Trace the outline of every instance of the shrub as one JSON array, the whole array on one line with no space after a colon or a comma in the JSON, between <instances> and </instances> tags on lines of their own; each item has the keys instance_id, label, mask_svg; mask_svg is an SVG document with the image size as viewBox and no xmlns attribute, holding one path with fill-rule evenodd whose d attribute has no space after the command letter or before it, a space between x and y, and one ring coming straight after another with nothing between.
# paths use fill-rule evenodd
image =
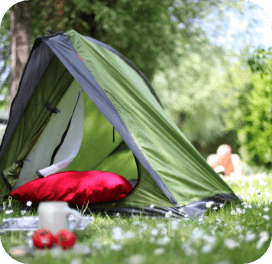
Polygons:
<instances>
[{"instance_id":1,"label":"shrub","mask_svg":"<svg viewBox=\"0 0 272 264\"><path fill-rule=\"evenodd\" d=\"M249 112L245 119L245 125L239 131L239 138L242 146L241 151L243 158L245 158L249 164L266 167L264 168L268 169L272 169L272 81L271 74L266 73L262 72L257 72L253 78L253 82L254 88L249 94Z\"/></svg>"}]
</instances>

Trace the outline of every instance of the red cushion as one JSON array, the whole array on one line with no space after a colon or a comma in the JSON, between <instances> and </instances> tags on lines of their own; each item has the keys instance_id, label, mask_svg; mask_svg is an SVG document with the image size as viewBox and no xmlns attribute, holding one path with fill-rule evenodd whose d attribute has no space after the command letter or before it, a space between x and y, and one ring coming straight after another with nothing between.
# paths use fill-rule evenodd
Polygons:
<instances>
[{"instance_id":1,"label":"red cushion","mask_svg":"<svg viewBox=\"0 0 272 264\"><path fill-rule=\"evenodd\" d=\"M44 178L39 178L29 182L21 186L12 192L10 195L20 201L31 201L35 203L38 203L42 201L65 201L70 204L86 205L89 200L89 203L106 202L115 200L118 201L126 197L126 194L130 192L133 189L130 183L123 177L115 173L100 171L71 171L67 172L63 172L51 175Z\"/></svg>"}]
</instances>

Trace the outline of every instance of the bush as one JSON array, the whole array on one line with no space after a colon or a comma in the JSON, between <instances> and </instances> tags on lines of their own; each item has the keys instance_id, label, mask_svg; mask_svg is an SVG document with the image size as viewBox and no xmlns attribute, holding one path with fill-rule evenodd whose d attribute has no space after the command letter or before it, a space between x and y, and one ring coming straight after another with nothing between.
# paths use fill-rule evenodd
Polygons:
<instances>
[{"instance_id":1,"label":"bush","mask_svg":"<svg viewBox=\"0 0 272 264\"><path fill-rule=\"evenodd\" d=\"M249 94L249 112L245 119L245 126L239 130L239 138L242 146L241 149L241 153L244 159L246 159L249 164L259 166L268 169L272 169L272 88L272 80L271 75L263 72L257 72L253 78L253 82L254 88Z\"/></svg>"}]
</instances>

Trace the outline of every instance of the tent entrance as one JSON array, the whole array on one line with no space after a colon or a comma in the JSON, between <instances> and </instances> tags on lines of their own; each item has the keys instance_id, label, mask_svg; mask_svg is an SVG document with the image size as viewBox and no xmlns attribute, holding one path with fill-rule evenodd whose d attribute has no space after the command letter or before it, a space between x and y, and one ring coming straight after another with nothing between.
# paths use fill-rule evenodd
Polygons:
<instances>
[{"instance_id":1,"label":"tent entrance","mask_svg":"<svg viewBox=\"0 0 272 264\"><path fill-rule=\"evenodd\" d=\"M51 174L63 171L83 171L96 170L107 171L119 174L131 182L134 188L138 180L138 171L137 162L132 152L125 143L117 131L113 131L113 127L107 119L95 105L91 99L75 80L74 80L56 107L60 111L52 115L46 127L39 138L37 142L27 157L18 179L12 190L14 190L24 184L39 177L45 177Z\"/></svg>"},{"instance_id":2,"label":"tent entrance","mask_svg":"<svg viewBox=\"0 0 272 264\"><path fill-rule=\"evenodd\" d=\"M119 174L128 180L133 184L134 186L138 179L138 171L135 158L132 152L125 143L119 134L107 119L96 106L84 90L83 92L84 102L84 131L81 145L77 155L74 159L65 169L65 171L69 171L73 170L82 171L96 170L107 171Z\"/></svg>"},{"instance_id":3,"label":"tent entrance","mask_svg":"<svg viewBox=\"0 0 272 264\"><path fill-rule=\"evenodd\" d=\"M28 182L37 178L38 176L43 177L63 170L67 165L77 154L83 137L84 117L84 103L82 89L75 80L74 80L60 101L57 105L58 113L52 114L44 130L33 148L27 157L22 168L18 179L12 190L13 190Z\"/></svg>"}]
</instances>

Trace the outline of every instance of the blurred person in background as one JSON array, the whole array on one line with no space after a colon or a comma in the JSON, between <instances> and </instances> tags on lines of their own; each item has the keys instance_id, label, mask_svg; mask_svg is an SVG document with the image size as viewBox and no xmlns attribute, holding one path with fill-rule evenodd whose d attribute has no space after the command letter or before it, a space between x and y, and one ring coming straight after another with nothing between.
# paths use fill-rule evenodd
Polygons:
<instances>
[{"instance_id":1,"label":"blurred person in background","mask_svg":"<svg viewBox=\"0 0 272 264\"><path fill-rule=\"evenodd\" d=\"M240 178L243 174L241 166L241 161L239 155L235 154L231 154L231 147L226 144L222 144L217 150L217 154L213 154L209 155L207 161L208 163L216 172L225 176L233 176L236 178Z\"/></svg>"}]
</instances>

